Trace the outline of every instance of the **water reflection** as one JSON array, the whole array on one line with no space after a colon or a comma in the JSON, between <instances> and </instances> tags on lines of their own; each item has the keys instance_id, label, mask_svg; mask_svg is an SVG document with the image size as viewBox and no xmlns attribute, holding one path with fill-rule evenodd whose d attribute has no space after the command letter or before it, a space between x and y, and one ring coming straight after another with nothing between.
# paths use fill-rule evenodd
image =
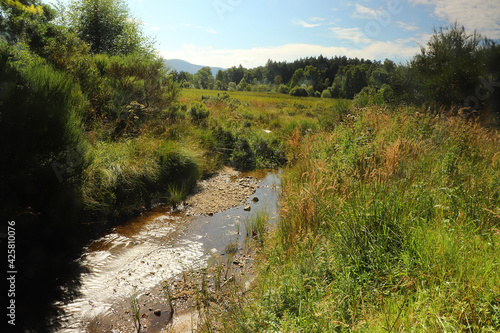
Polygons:
<instances>
[{"instance_id":1,"label":"water reflection","mask_svg":"<svg viewBox=\"0 0 500 333\"><path fill-rule=\"evenodd\" d=\"M158 285L163 281L186 270L199 268L205 265L213 253L223 253L228 244L240 239L239 248L243 247L244 237L238 237L237 233L245 235L245 219L250 218L254 212L266 209L272 219L276 218L277 204L277 194L275 190L279 183L278 174L267 172L259 182L259 187L254 196L260 199L256 203L250 198L246 204L211 216L187 217L182 214L167 213L164 208L160 208L117 228L88 246L78 261L81 270L76 279L61 288L71 301L59 301L56 305L64 314L58 317L59 332L80 332L84 319L109 315L113 304L119 303L135 294L143 293ZM246 205L251 205L251 212L243 210Z\"/></svg>"}]
</instances>

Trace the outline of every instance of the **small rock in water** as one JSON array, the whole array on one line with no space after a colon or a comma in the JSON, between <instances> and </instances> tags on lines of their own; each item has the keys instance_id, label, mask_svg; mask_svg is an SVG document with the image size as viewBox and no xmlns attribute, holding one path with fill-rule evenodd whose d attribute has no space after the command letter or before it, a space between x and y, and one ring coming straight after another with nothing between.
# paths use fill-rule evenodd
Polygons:
<instances>
[{"instance_id":1,"label":"small rock in water","mask_svg":"<svg viewBox=\"0 0 500 333\"><path fill-rule=\"evenodd\" d=\"M250 206L246 206L244 209L244 211L250 211L251 209L251 207Z\"/></svg>"},{"instance_id":2,"label":"small rock in water","mask_svg":"<svg viewBox=\"0 0 500 333\"><path fill-rule=\"evenodd\" d=\"M259 200L259 198L257 197L253 197L252 201L254 202L258 202Z\"/></svg>"},{"instance_id":3,"label":"small rock in water","mask_svg":"<svg viewBox=\"0 0 500 333\"><path fill-rule=\"evenodd\" d=\"M161 316L161 311L162 310L158 309L154 311L154 314L157 316Z\"/></svg>"}]
</instances>

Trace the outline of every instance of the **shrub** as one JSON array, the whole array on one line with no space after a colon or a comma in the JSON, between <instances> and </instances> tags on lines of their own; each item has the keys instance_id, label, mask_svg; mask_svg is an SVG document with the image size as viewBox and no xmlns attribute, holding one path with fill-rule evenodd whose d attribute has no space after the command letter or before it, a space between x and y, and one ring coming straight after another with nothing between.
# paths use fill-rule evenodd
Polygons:
<instances>
[{"instance_id":1,"label":"shrub","mask_svg":"<svg viewBox=\"0 0 500 333\"><path fill-rule=\"evenodd\" d=\"M215 149L222 157L224 163L228 163L230 161L231 157L236 141L236 140L232 133L219 127L212 131L216 141L216 145Z\"/></svg>"},{"instance_id":2,"label":"shrub","mask_svg":"<svg viewBox=\"0 0 500 333\"><path fill-rule=\"evenodd\" d=\"M394 92L391 86L387 84L383 84L379 91L379 93L382 97L384 102L386 103L394 101Z\"/></svg>"},{"instance_id":3,"label":"shrub","mask_svg":"<svg viewBox=\"0 0 500 333\"><path fill-rule=\"evenodd\" d=\"M308 95L308 94L307 90L301 87L294 87L294 88L290 90L289 94L292 96L299 97L307 97Z\"/></svg>"},{"instance_id":4,"label":"shrub","mask_svg":"<svg viewBox=\"0 0 500 333\"><path fill-rule=\"evenodd\" d=\"M329 89L325 89L321 94L321 97L324 98L332 98L332 97L331 93Z\"/></svg>"},{"instance_id":5,"label":"shrub","mask_svg":"<svg viewBox=\"0 0 500 333\"><path fill-rule=\"evenodd\" d=\"M289 88L288 86L284 84L280 84L278 88L278 92L284 94L288 94L289 92Z\"/></svg>"},{"instance_id":6,"label":"shrub","mask_svg":"<svg viewBox=\"0 0 500 333\"><path fill-rule=\"evenodd\" d=\"M40 59L28 54L16 54L17 50L3 49L0 53L0 75L2 119L0 123L2 154L2 158L9 163L1 164L2 186L8 190L0 192L10 195L2 203L19 200L18 204L42 210L51 210L50 200L62 193L61 185L68 185L67 189L77 189L86 154L87 145L84 138L80 116L86 105L81 90L64 73L53 70ZM54 171L51 164L56 161L60 162L58 170ZM13 63L7 59L13 56L18 60ZM70 149L74 158L68 154Z\"/></svg>"},{"instance_id":7,"label":"shrub","mask_svg":"<svg viewBox=\"0 0 500 333\"><path fill-rule=\"evenodd\" d=\"M307 94L310 97L314 97L315 95L315 91L313 86L311 86L313 85L309 86L306 88Z\"/></svg>"},{"instance_id":8,"label":"shrub","mask_svg":"<svg viewBox=\"0 0 500 333\"><path fill-rule=\"evenodd\" d=\"M243 171L247 171L255 169L256 163L254 152L252 150L250 145L246 139L239 138L236 143L233 152L232 152L230 161L232 166L238 170Z\"/></svg>"},{"instance_id":9,"label":"shrub","mask_svg":"<svg viewBox=\"0 0 500 333\"><path fill-rule=\"evenodd\" d=\"M286 158L285 153L282 147L280 146L278 141L269 141L259 138L252 144L255 150L256 162L256 166L259 168L276 168L282 165L286 162Z\"/></svg>"},{"instance_id":10,"label":"shrub","mask_svg":"<svg viewBox=\"0 0 500 333\"><path fill-rule=\"evenodd\" d=\"M199 103L195 103L191 104L189 111L188 109L188 114L193 122L199 124L203 122L207 119L209 115L209 111L204 104L197 102Z\"/></svg>"}]
</instances>

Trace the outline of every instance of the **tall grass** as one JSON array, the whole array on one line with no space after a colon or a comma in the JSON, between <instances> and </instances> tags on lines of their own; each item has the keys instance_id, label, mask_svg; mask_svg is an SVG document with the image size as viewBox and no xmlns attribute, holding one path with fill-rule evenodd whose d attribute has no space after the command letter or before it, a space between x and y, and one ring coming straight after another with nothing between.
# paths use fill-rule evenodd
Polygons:
<instances>
[{"instance_id":1,"label":"tall grass","mask_svg":"<svg viewBox=\"0 0 500 333\"><path fill-rule=\"evenodd\" d=\"M149 208L155 196L159 199L167 200L169 197L177 202L183 199L187 192L196 182L200 176L197 157L176 142L145 137L112 143L101 142L94 146L92 164L86 169L84 188L85 200L90 211L101 211L104 217L132 213L134 209Z\"/></svg>"},{"instance_id":2,"label":"tall grass","mask_svg":"<svg viewBox=\"0 0 500 333\"><path fill-rule=\"evenodd\" d=\"M333 131L302 136L296 141L297 157L294 166L285 170L282 181L281 215L276 229L267 240L259 268L258 285L249 302L228 325L239 331L266 331L311 332L344 331L380 332L413 331L438 332L446 331L493 332L500 330L500 273L498 269L500 254L500 172L499 133L458 118L442 119L416 113L410 109L391 111L372 108L343 121Z\"/></svg>"}]
</instances>

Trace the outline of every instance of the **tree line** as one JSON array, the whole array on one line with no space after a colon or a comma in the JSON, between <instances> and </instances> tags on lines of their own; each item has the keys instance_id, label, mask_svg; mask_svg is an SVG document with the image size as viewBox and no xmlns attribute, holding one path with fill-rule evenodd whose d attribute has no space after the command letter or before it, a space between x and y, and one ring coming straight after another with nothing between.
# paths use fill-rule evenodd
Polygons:
<instances>
[{"instance_id":1,"label":"tree line","mask_svg":"<svg viewBox=\"0 0 500 333\"><path fill-rule=\"evenodd\" d=\"M362 105L370 102L377 103L391 102L408 103L420 105L431 104L435 107L457 105L469 106L474 109L486 108L497 110L500 93L500 48L495 41L482 36L476 32L469 32L456 23L448 27L436 29L426 46L421 46L421 52L404 63L396 63L388 59L381 61L337 56L329 58L323 56L303 58L292 62L281 62L270 60L264 66L248 69L240 66L218 71L214 76L209 66L202 68L195 75L182 71L170 71L169 75L184 88L211 89L229 91L277 92L296 96L352 99L356 97Z\"/></svg>"}]
</instances>

